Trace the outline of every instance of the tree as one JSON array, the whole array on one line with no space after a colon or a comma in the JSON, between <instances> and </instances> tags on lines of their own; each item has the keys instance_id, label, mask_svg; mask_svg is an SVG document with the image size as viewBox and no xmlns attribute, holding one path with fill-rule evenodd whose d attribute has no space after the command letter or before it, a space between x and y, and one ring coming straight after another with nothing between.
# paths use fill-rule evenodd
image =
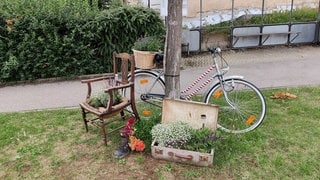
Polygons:
<instances>
[{"instance_id":1,"label":"tree","mask_svg":"<svg viewBox=\"0 0 320 180\"><path fill-rule=\"evenodd\" d=\"M168 10L167 23L166 27L167 27L165 51L165 82L166 86L165 91L165 96L169 98L180 98L180 69L181 49L182 27L182 0L168 0Z\"/></svg>"}]
</instances>

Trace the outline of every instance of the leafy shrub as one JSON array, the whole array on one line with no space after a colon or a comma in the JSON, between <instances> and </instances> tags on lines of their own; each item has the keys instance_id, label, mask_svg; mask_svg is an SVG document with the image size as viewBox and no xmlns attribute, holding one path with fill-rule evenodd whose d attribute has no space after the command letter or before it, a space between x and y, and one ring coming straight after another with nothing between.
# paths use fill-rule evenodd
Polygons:
<instances>
[{"instance_id":1,"label":"leafy shrub","mask_svg":"<svg viewBox=\"0 0 320 180\"><path fill-rule=\"evenodd\" d=\"M151 9L141 7L119 6L114 6L109 9L101 11L80 2L88 2L80 0L74 1L65 0L55 1L44 0L49 4L43 4L35 0L19 4L18 1L11 1L5 0L0 2L0 23L0 82L33 80L41 78L62 77L71 77L81 75L111 72L112 68L112 51L125 52L130 52L134 43L138 38L149 35L160 35L164 33L164 25L157 12ZM10 27L6 20L10 20L14 23ZM34 10L38 7L38 11Z\"/></svg>"}]
</instances>

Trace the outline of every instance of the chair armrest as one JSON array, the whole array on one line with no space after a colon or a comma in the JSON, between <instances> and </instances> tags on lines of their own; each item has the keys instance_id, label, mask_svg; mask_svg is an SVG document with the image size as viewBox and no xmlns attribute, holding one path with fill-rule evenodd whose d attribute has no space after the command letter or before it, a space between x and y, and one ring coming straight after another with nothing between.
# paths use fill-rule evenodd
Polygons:
<instances>
[{"instance_id":1,"label":"chair armrest","mask_svg":"<svg viewBox=\"0 0 320 180\"><path fill-rule=\"evenodd\" d=\"M113 94L114 96L113 92L117 90L122 89L129 88L134 86L134 83L130 82L130 83L122 85L119 85L104 89L105 93L108 93L110 98L109 99L107 107L106 107L108 112L112 112L111 111L113 107L114 102L113 99L114 101Z\"/></svg>"},{"instance_id":2,"label":"chair armrest","mask_svg":"<svg viewBox=\"0 0 320 180\"><path fill-rule=\"evenodd\" d=\"M87 92L86 99L89 99L91 95L92 90L91 83L104 80L114 80L114 75L112 74L108 74L108 75L100 77L89 79L81 80L81 83L86 83L87 85Z\"/></svg>"},{"instance_id":3,"label":"chair armrest","mask_svg":"<svg viewBox=\"0 0 320 180\"><path fill-rule=\"evenodd\" d=\"M134 85L134 83L130 82L129 83L122 85L113 86L105 89L103 90L106 92L117 90L121 89L128 88Z\"/></svg>"},{"instance_id":4,"label":"chair armrest","mask_svg":"<svg viewBox=\"0 0 320 180\"><path fill-rule=\"evenodd\" d=\"M98 81L110 79L114 79L114 75L112 74L108 74L108 75L100 77L89 79L81 80L82 83L89 83Z\"/></svg>"}]
</instances>

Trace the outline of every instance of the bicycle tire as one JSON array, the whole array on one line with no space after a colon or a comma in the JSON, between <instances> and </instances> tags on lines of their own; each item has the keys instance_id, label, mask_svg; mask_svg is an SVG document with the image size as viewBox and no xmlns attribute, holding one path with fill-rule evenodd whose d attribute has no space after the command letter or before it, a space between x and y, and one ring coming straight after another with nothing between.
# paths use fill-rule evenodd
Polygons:
<instances>
[{"instance_id":1,"label":"bicycle tire","mask_svg":"<svg viewBox=\"0 0 320 180\"><path fill-rule=\"evenodd\" d=\"M220 129L226 132L233 133L245 133L251 131L255 129L261 124L265 117L266 111L266 104L265 99L262 93L256 86L249 82L242 79L231 79L223 80L222 82L227 94L228 99L234 104L234 108L228 104L221 88L221 84L219 83L213 86L206 95L204 102L219 105L218 123L217 126Z\"/></svg>"},{"instance_id":2,"label":"bicycle tire","mask_svg":"<svg viewBox=\"0 0 320 180\"><path fill-rule=\"evenodd\" d=\"M152 109L155 107L162 107L163 95L164 97L165 91L165 86L164 82L162 78L158 78L158 74L155 72L145 70L141 70L136 72L135 72L134 76L135 80L135 99L139 113L146 114L151 113ZM155 96L157 95L161 95L161 97L159 96ZM129 76L130 80L131 76Z\"/></svg>"}]
</instances>

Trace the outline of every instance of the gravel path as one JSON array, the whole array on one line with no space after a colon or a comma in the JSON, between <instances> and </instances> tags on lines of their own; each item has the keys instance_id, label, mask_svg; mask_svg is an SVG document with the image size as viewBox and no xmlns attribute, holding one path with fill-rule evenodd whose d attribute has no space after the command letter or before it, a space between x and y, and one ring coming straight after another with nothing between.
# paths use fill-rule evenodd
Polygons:
<instances>
[{"instance_id":1,"label":"gravel path","mask_svg":"<svg viewBox=\"0 0 320 180\"><path fill-rule=\"evenodd\" d=\"M260 49L234 50L230 50L223 53L230 66L230 70L226 75L242 75L247 80L253 83L260 88L284 87L291 86L320 85L320 46L299 46L297 47L272 47ZM45 82L33 84L27 84L8 86L0 88L0 112L10 112L69 107L75 107L85 99L86 92L87 88L85 84L81 84L79 80L72 80L74 81ZM183 58L182 65L184 70L181 70L180 74L181 90L202 74L211 63L211 57L209 53L202 53Z\"/></svg>"}]
</instances>

